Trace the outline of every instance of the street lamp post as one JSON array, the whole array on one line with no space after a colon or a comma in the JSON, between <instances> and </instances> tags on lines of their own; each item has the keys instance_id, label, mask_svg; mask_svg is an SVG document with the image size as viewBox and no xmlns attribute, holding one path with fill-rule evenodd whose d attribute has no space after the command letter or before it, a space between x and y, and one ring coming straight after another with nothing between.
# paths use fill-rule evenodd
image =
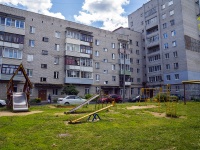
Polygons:
<instances>
[{"instance_id":1,"label":"street lamp post","mask_svg":"<svg viewBox=\"0 0 200 150\"><path fill-rule=\"evenodd\" d=\"M123 102L125 99L125 58L126 50L124 45L124 62L123 75Z\"/></svg>"}]
</instances>

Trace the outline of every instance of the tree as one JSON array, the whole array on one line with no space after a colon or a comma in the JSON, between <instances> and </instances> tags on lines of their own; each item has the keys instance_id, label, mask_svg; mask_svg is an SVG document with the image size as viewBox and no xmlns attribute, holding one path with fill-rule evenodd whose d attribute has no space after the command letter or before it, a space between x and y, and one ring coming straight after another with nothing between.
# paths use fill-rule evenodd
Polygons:
<instances>
[{"instance_id":1,"label":"tree","mask_svg":"<svg viewBox=\"0 0 200 150\"><path fill-rule=\"evenodd\" d=\"M77 91L74 85L65 85L61 93L61 94L72 95L77 95L79 93L78 89Z\"/></svg>"}]
</instances>

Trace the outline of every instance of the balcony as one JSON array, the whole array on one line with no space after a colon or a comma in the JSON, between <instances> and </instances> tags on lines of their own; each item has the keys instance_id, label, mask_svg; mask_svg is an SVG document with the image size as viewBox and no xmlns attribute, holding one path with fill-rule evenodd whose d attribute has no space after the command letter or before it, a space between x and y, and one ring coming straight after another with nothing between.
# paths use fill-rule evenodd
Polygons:
<instances>
[{"instance_id":1,"label":"balcony","mask_svg":"<svg viewBox=\"0 0 200 150\"><path fill-rule=\"evenodd\" d=\"M0 25L0 31L11 33L22 35L25 35L25 29L20 28L16 28L11 26Z\"/></svg>"},{"instance_id":2,"label":"balcony","mask_svg":"<svg viewBox=\"0 0 200 150\"><path fill-rule=\"evenodd\" d=\"M131 75L131 72L126 70L125 71L125 75ZM120 75L123 75L124 73L123 69L122 71L121 69L119 72Z\"/></svg>"},{"instance_id":3,"label":"balcony","mask_svg":"<svg viewBox=\"0 0 200 150\"><path fill-rule=\"evenodd\" d=\"M11 79L12 75L2 74L0 72L0 79L3 80L8 80L9 81ZM14 77L14 81L23 81L24 79L25 78L21 75L17 75Z\"/></svg>"},{"instance_id":4,"label":"balcony","mask_svg":"<svg viewBox=\"0 0 200 150\"><path fill-rule=\"evenodd\" d=\"M93 67L88 67L80 66L70 65L66 65L65 69L68 70L77 70L89 72L93 72Z\"/></svg>"},{"instance_id":5,"label":"balcony","mask_svg":"<svg viewBox=\"0 0 200 150\"><path fill-rule=\"evenodd\" d=\"M125 59L125 63L126 65L130 65L130 59ZM120 64L124 64L124 59L119 59L118 62Z\"/></svg>"},{"instance_id":6,"label":"balcony","mask_svg":"<svg viewBox=\"0 0 200 150\"><path fill-rule=\"evenodd\" d=\"M65 53L65 55L70 56L79 57L92 58L92 54L87 54L74 51L72 51L66 50Z\"/></svg>"},{"instance_id":7,"label":"balcony","mask_svg":"<svg viewBox=\"0 0 200 150\"><path fill-rule=\"evenodd\" d=\"M15 48L21 50L23 49L24 45L23 44L19 44L6 42L0 41L0 46L10 47Z\"/></svg>"},{"instance_id":8,"label":"balcony","mask_svg":"<svg viewBox=\"0 0 200 150\"><path fill-rule=\"evenodd\" d=\"M83 78L76 78L66 77L65 79L65 83L72 84L85 84L89 85L93 84L93 79Z\"/></svg>"},{"instance_id":9,"label":"balcony","mask_svg":"<svg viewBox=\"0 0 200 150\"><path fill-rule=\"evenodd\" d=\"M66 38L65 41L65 43L68 43L80 45L90 46L92 45L88 42L82 41L78 39L68 38Z\"/></svg>"}]
</instances>

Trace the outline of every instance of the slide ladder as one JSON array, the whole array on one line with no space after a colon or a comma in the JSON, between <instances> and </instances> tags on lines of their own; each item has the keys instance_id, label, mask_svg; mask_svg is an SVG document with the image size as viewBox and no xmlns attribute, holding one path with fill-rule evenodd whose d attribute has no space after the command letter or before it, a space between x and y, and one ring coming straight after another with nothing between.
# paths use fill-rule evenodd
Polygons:
<instances>
[{"instance_id":1,"label":"slide ladder","mask_svg":"<svg viewBox=\"0 0 200 150\"><path fill-rule=\"evenodd\" d=\"M71 113L80 108L91 101L98 97L99 97L98 93L97 95L92 96L94 97L88 98L90 99L86 101L74 108L68 111L69 112L63 112L66 114L67 113Z\"/></svg>"},{"instance_id":2,"label":"slide ladder","mask_svg":"<svg viewBox=\"0 0 200 150\"><path fill-rule=\"evenodd\" d=\"M114 101L111 106L110 104L109 106L108 106L98 110L86 115L81 117L77 119L72 121L71 120L67 123L71 124L74 124L80 122L78 121L84 118L88 117L99 112L109 108L113 106L114 106Z\"/></svg>"},{"instance_id":3,"label":"slide ladder","mask_svg":"<svg viewBox=\"0 0 200 150\"><path fill-rule=\"evenodd\" d=\"M28 104L27 97L25 92L13 92L13 111L28 111Z\"/></svg>"}]
</instances>

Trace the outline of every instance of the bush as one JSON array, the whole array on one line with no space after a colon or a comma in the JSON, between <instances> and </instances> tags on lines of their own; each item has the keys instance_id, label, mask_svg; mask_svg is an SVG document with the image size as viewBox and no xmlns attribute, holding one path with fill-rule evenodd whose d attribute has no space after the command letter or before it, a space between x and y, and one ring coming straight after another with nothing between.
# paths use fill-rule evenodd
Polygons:
<instances>
[{"instance_id":1,"label":"bush","mask_svg":"<svg viewBox=\"0 0 200 150\"><path fill-rule=\"evenodd\" d=\"M35 102L37 103L41 103L41 98L35 98Z\"/></svg>"},{"instance_id":2,"label":"bush","mask_svg":"<svg viewBox=\"0 0 200 150\"><path fill-rule=\"evenodd\" d=\"M92 97L92 95L90 94L86 94L85 97L85 99L88 99Z\"/></svg>"}]
</instances>

